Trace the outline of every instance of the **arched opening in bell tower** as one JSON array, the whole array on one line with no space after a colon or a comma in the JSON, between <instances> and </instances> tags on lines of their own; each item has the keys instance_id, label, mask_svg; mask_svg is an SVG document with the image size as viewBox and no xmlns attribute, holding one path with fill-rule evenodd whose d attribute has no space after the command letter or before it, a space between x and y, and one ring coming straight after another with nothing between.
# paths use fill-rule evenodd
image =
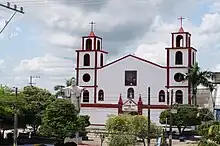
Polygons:
<instances>
[{"instance_id":1,"label":"arched opening in bell tower","mask_svg":"<svg viewBox=\"0 0 220 146\"><path fill-rule=\"evenodd\" d=\"M89 54L85 54L84 57L84 66L90 66L90 55Z\"/></svg>"},{"instance_id":2,"label":"arched opening in bell tower","mask_svg":"<svg viewBox=\"0 0 220 146\"><path fill-rule=\"evenodd\" d=\"M182 35L178 35L176 38L176 47L183 47L183 36Z\"/></svg>"},{"instance_id":3,"label":"arched opening in bell tower","mask_svg":"<svg viewBox=\"0 0 220 146\"><path fill-rule=\"evenodd\" d=\"M92 50L92 40L91 39L87 39L86 42L86 50Z\"/></svg>"},{"instance_id":4,"label":"arched opening in bell tower","mask_svg":"<svg viewBox=\"0 0 220 146\"><path fill-rule=\"evenodd\" d=\"M99 39L97 42L97 50L101 50L101 43Z\"/></svg>"},{"instance_id":5,"label":"arched opening in bell tower","mask_svg":"<svg viewBox=\"0 0 220 146\"><path fill-rule=\"evenodd\" d=\"M101 54L100 57L100 65L102 68L103 64L103 54Z\"/></svg>"},{"instance_id":6,"label":"arched opening in bell tower","mask_svg":"<svg viewBox=\"0 0 220 146\"><path fill-rule=\"evenodd\" d=\"M175 55L175 64L178 65L182 65L183 63L183 53L181 51L177 51Z\"/></svg>"}]
</instances>

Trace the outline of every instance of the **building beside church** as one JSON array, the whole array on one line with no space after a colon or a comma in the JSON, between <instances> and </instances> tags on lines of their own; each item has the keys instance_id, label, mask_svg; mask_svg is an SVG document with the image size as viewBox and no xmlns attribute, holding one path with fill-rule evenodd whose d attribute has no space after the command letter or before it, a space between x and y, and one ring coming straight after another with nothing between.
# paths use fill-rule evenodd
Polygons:
<instances>
[{"instance_id":1,"label":"building beside church","mask_svg":"<svg viewBox=\"0 0 220 146\"><path fill-rule=\"evenodd\" d=\"M82 45L80 49L76 50L77 57L76 70L76 77L77 85L87 89L82 93L81 104L81 115L89 115L91 124L94 126L104 126L105 123L109 115L114 114L116 115L125 113L140 114L147 115L148 107L151 109L151 120L159 125L159 115L163 110L168 108L170 101L169 91L173 90L173 102L181 104L191 104L191 96L190 85L187 81L183 81L183 74L187 73L189 68L196 62L196 52L198 51L191 46L191 35L189 32L185 32L181 26L178 32L171 33L171 47L163 49L166 54L166 65L164 66L157 64L134 55L130 54L106 64L106 60L108 53L103 47L103 38L95 35L94 31L91 31L89 35L82 37ZM150 87L150 106L148 106L148 87Z\"/></svg>"}]
</instances>

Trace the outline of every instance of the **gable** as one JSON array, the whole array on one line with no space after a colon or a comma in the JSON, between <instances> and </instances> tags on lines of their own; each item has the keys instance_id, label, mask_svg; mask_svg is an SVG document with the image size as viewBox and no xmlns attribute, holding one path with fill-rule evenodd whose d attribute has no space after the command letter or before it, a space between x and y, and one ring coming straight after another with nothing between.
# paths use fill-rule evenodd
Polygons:
<instances>
[{"instance_id":1,"label":"gable","mask_svg":"<svg viewBox=\"0 0 220 146\"><path fill-rule=\"evenodd\" d=\"M144 63L155 66L155 67L164 68L166 67L160 65L144 59L130 54L128 55L127 55L118 59L107 64L102 67L103 68L110 66L114 64L116 64L124 61L128 59L133 59L134 61L138 61Z\"/></svg>"}]
</instances>

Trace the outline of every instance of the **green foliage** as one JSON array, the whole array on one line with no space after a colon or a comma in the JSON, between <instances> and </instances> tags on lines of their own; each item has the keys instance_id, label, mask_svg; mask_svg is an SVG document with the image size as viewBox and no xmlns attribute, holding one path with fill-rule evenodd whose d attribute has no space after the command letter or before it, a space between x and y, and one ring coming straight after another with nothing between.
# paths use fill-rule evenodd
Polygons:
<instances>
[{"instance_id":1,"label":"green foliage","mask_svg":"<svg viewBox=\"0 0 220 146\"><path fill-rule=\"evenodd\" d=\"M197 104L197 100L196 95L197 91L197 87L201 84L204 86L209 88L211 92L212 92L214 88L213 84L209 81L209 79L213 79L214 75L214 73L209 71L201 71L200 67L199 67L198 63L194 63L196 64L190 68L188 73L185 76L185 80L187 80L191 83L193 92L193 100L195 101L193 101L196 106Z\"/></svg>"},{"instance_id":2,"label":"green foliage","mask_svg":"<svg viewBox=\"0 0 220 146\"><path fill-rule=\"evenodd\" d=\"M116 146L114 145L121 146L131 146L136 142L137 138L137 137L142 139L143 140L147 137L148 131L148 121L146 117L141 115L134 115L136 116L128 115L120 115L116 116L113 116L108 119L106 123L106 128L109 133L117 133L115 134L111 134L108 136L109 140L109 145L112 146ZM156 125L151 123L150 130L150 134L153 135L157 135L161 133L161 129L156 126Z\"/></svg>"},{"instance_id":3,"label":"green foliage","mask_svg":"<svg viewBox=\"0 0 220 146\"><path fill-rule=\"evenodd\" d=\"M214 116L212 112L207 108L201 108L203 109L199 109L199 116L202 122L210 121L214 120Z\"/></svg>"},{"instance_id":4,"label":"green foliage","mask_svg":"<svg viewBox=\"0 0 220 146\"><path fill-rule=\"evenodd\" d=\"M206 141L210 140L218 144L220 144L220 122L218 121L208 121L210 122L206 122L202 124L198 127L198 133L202 136L204 141L199 142L202 144Z\"/></svg>"},{"instance_id":5,"label":"green foliage","mask_svg":"<svg viewBox=\"0 0 220 146\"><path fill-rule=\"evenodd\" d=\"M176 114L172 114L173 122L172 124L178 128L180 134L181 133L185 130L185 129L187 126L191 126L198 125L202 122L201 121L198 115L199 110L198 109L196 106L190 105L174 105L173 108L177 109L177 113ZM170 110L166 110L162 112L161 111L160 118L160 123L163 124L170 124ZM182 129L180 128L183 127Z\"/></svg>"},{"instance_id":6,"label":"green foliage","mask_svg":"<svg viewBox=\"0 0 220 146\"><path fill-rule=\"evenodd\" d=\"M40 134L44 136L47 136L53 138L63 139L68 136L72 135L72 133L75 133L78 128L77 121L77 113L74 106L69 100L57 99L54 101L48 106L43 114L42 119L42 124L40 128Z\"/></svg>"},{"instance_id":7,"label":"green foliage","mask_svg":"<svg viewBox=\"0 0 220 146\"><path fill-rule=\"evenodd\" d=\"M79 132L80 130L79 135L82 136L86 136L87 132L86 131L86 126L87 128L90 124L90 120L89 122L90 117L87 115L82 115L78 117L77 122L77 128Z\"/></svg>"},{"instance_id":8,"label":"green foliage","mask_svg":"<svg viewBox=\"0 0 220 146\"><path fill-rule=\"evenodd\" d=\"M72 80L76 78L74 77L70 77L72 78L66 79L65 84L66 85L56 85L54 88L55 91L57 91L55 96L58 97L59 96L63 96L62 91L63 88L67 87L72 85Z\"/></svg>"},{"instance_id":9,"label":"green foliage","mask_svg":"<svg viewBox=\"0 0 220 146\"><path fill-rule=\"evenodd\" d=\"M50 92L45 89L40 88L31 86L28 86L24 87L22 92L21 93L24 97L26 110L25 111L25 118L26 124L30 125L33 129L34 130L34 134L36 134L37 130L41 123L41 117L44 111L49 104L55 99Z\"/></svg>"},{"instance_id":10,"label":"green foliage","mask_svg":"<svg viewBox=\"0 0 220 146\"><path fill-rule=\"evenodd\" d=\"M17 97L16 96L13 90L6 86L2 86L1 84L0 91L0 115L1 125L1 129L8 130L6 129L10 129L13 127L13 123L14 119L15 107L16 107L18 108L15 108L20 110L16 110L18 114L18 127L23 128L25 127L24 112L25 109L23 95L22 97L19 93Z\"/></svg>"}]
</instances>

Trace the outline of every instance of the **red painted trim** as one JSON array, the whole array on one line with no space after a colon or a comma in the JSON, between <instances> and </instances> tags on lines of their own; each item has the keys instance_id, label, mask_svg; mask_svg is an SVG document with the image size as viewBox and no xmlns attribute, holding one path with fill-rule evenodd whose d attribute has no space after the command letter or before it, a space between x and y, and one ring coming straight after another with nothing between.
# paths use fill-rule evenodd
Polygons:
<instances>
[{"instance_id":1,"label":"red painted trim","mask_svg":"<svg viewBox=\"0 0 220 146\"><path fill-rule=\"evenodd\" d=\"M183 68L181 69L188 68L188 66L172 66L174 67L169 67L169 69L180 69Z\"/></svg>"},{"instance_id":2,"label":"red painted trim","mask_svg":"<svg viewBox=\"0 0 220 146\"><path fill-rule=\"evenodd\" d=\"M170 34L187 34L191 36L192 35L188 32L174 32Z\"/></svg>"},{"instance_id":3,"label":"red painted trim","mask_svg":"<svg viewBox=\"0 0 220 146\"><path fill-rule=\"evenodd\" d=\"M84 38L82 38L82 50L86 49L84 47Z\"/></svg>"},{"instance_id":4,"label":"red painted trim","mask_svg":"<svg viewBox=\"0 0 220 146\"><path fill-rule=\"evenodd\" d=\"M106 54L108 54L108 52L101 50L82 50L78 49L78 50L75 51L78 52L100 52Z\"/></svg>"},{"instance_id":5,"label":"red painted trim","mask_svg":"<svg viewBox=\"0 0 220 146\"><path fill-rule=\"evenodd\" d=\"M167 52L167 86L168 88L170 84L169 79L170 81L170 66L169 68L170 64L170 53L168 49ZM167 104L169 104L169 94L167 89ZM173 34L172 36L172 41L173 39ZM173 43L172 42L172 44L173 44Z\"/></svg>"},{"instance_id":6,"label":"red painted trim","mask_svg":"<svg viewBox=\"0 0 220 146\"><path fill-rule=\"evenodd\" d=\"M132 100L133 99L128 99L127 101L122 104L123 105L124 105L130 101L136 105L139 105Z\"/></svg>"},{"instance_id":7,"label":"red painted trim","mask_svg":"<svg viewBox=\"0 0 220 146\"><path fill-rule=\"evenodd\" d=\"M188 67L189 69L192 65L192 57L191 59L192 55L191 57L192 49L188 49ZM191 100L190 89L191 85L189 81L188 82L188 104L191 104Z\"/></svg>"},{"instance_id":8,"label":"red painted trim","mask_svg":"<svg viewBox=\"0 0 220 146\"><path fill-rule=\"evenodd\" d=\"M81 38L97 38L101 39L101 37L95 36L84 36Z\"/></svg>"},{"instance_id":9,"label":"red painted trim","mask_svg":"<svg viewBox=\"0 0 220 146\"><path fill-rule=\"evenodd\" d=\"M152 62L138 57L130 54L128 55L127 55L118 59L107 64L102 67L103 68L116 63L120 61L129 57L132 57L139 60L153 65L161 68L167 68L165 67L160 65Z\"/></svg>"},{"instance_id":10,"label":"red painted trim","mask_svg":"<svg viewBox=\"0 0 220 146\"><path fill-rule=\"evenodd\" d=\"M119 108L119 104L101 104L97 103L95 104L85 103L81 103L81 107L83 108L84 107L99 108L114 108L118 109ZM146 105L142 105L143 109L148 109L146 108L155 109L166 109L170 107L166 105L149 105L151 106Z\"/></svg>"},{"instance_id":11,"label":"red painted trim","mask_svg":"<svg viewBox=\"0 0 220 146\"><path fill-rule=\"evenodd\" d=\"M169 89L170 88L188 88L190 86L168 86ZM166 87L167 89L167 86L165 86Z\"/></svg>"},{"instance_id":12,"label":"red painted trim","mask_svg":"<svg viewBox=\"0 0 220 146\"><path fill-rule=\"evenodd\" d=\"M81 107L85 107L98 108L118 108L119 105L117 104L98 104L100 103L93 104L87 103L89 104L83 103L81 103Z\"/></svg>"},{"instance_id":13,"label":"red painted trim","mask_svg":"<svg viewBox=\"0 0 220 146\"><path fill-rule=\"evenodd\" d=\"M192 47L188 48L190 47L175 47L173 48L164 48L167 50L168 49L177 50L190 49L191 49L197 52L198 51L194 48Z\"/></svg>"},{"instance_id":14,"label":"red painted trim","mask_svg":"<svg viewBox=\"0 0 220 146\"><path fill-rule=\"evenodd\" d=\"M76 69L76 85L80 84L79 83L79 69ZM79 52L77 52L77 68L79 68Z\"/></svg>"},{"instance_id":15,"label":"red painted trim","mask_svg":"<svg viewBox=\"0 0 220 146\"><path fill-rule=\"evenodd\" d=\"M142 105L143 110L144 109L149 109L147 108L154 109L168 109L170 107L167 105L149 105L151 106L146 105Z\"/></svg>"},{"instance_id":16,"label":"red painted trim","mask_svg":"<svg viewBox=\"0 0 220 146\"><path fill-rule=\"evenodd\" d=\"M82 87L86 88L90 88L99 87L97 86L79 86Z\"/></svg>"},{"instance_id":17,"label":"red painted trim","mask_svg":"<svg viewBox=\"0 0 220 146\"><path fill-rule=\"evenodd\" d=\"M96 103L97 93L97 58L98 60L97 55L97 50L95 53L95 67L94 80L94 87L95 85L94 92L94 103ZM94 39L94 48L96 51L96 36Z\"/></svg>"},{"instance_id":18,"label":"red painted trim","mask_svg":"<svg viewBox=\"0 0 220 146\"><path fill-rule=\"evenodd\" d=\"M97 68L75 68L76 71L77 69L80 70L95 70ZM98 67L97 69L99 69Z\"/></svg>"}]
</instances>

